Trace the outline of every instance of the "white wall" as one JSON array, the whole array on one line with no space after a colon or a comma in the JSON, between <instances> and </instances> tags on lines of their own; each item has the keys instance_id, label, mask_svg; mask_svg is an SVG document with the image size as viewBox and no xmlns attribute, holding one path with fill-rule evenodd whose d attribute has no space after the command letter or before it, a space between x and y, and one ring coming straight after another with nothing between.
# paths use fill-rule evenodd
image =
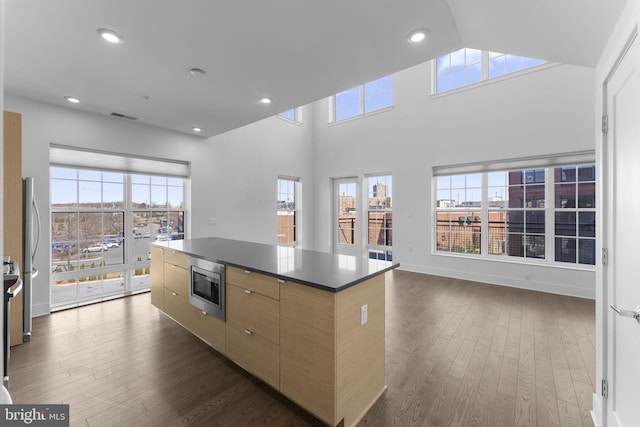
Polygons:
<instances>
[{"instance_id":1,"label":"white wall","mask_svg":"<svg viewBox=\"0 0 640 427\"><path fill-rule=\"evenodd\" d=\"M274 244L277 236L275 215L276 181L279 174L302 178L304 214L301 233L304 242L312 235L313 213L313 170L311 138L312 125L299 126L275 117L269 118L237 130L208 140L122 120L42 103L8 94L5 98L5 109L22 114L23 164L23 176L35 176L37 204L46 212L50 203L49 190L49 143L55 143L121 153L187 161L191 162L191 186L190 215L187 222L187 231L194 237L217 236ZM44 213L42 220L45 240L41 242L35 265L41 273L35 280L33 294L33 311L35 316L49 313L50 254L48 250L50 243L47 232L50 228L50 216ZM312 106L303 107L303 117L310 117ZM209 218L215 219L216 225L209 225Z\"/></svg>"},{"instance_id":2,"label":"white wall","mask_svg":"<svg viewBox=\"0 0 640 427\"><path fill-rule=\"evenodd\" d=\"M200 149L205 146L207 140L125 121L115 118L82 112L69 108L64 108L6 94L4 109L22 114L22 128L23 176L35 177L35 197L42 213L42 228L44 235L35 262L35 266L41 274L34 280L33 299L33 312L35 316L48 313L50 298L49 289L50 277L50 242L48 232L51 228L50 217L47 213L50 202L49 191L49 144L53 143L111 151L130 154L184 160L200 157Z\"/></svg>"},{"instance_id":3,"label":"white wall","mask_svg":"<svg viewBox=\"0 0 640 427\"><path fill-rule=\"evenodd\" d=\"M431 254L431 172L432 166L595 149L593 126L595 118L594 69L562 65L449 95L429 97L430 65L422 64L394 75L394 106L392 110L348 122L328 125L328 99L303 107L303 127L275 117L205 140L117 119L50 105L10 95L5 97L6 109L23 113L23 175L37 178L36 197L40 206L49 206L48 177L48 145L52 143L191 161L192 189L190 231L192 237L217 236L272 244L276 242L275 197L277 176L283 175L301 178L303 195L300 234L303 248L327 251L331 249L331 178L392 171L394 183L394 258L403 269L594 298L594 271L450 257ZM49 278L45 274L35 281L33 313L42 314L49 311ZM44 250L39 253L35 267L48 272L49 254ZM44 229L50 229L46 218Z\"/></svg>"},{"instance_id":4,"label":"white wall","mask_svg":"<svg viewBox=\"0 0 640 427\"><path fill-rule=\"evenodd\" d=\"M331 249L331 177L362 176L368 173L392 172L394 197L394 261L399 261L402 269L592 298L594 294L594 271L508 263L432 254L431 228L432 224L431 183L433 166L465 163L595 149L593 125L595 119L594 100L594 69L562 65L458 92L453 94L430 97L431 66L427 63L393 74L393 110L350 121L328 124L329 100L316 103L316 196L315 249L327 251Z\"/></svg>"},{"instance_id":5,"label":"white wall","mask_svg":"<svg viewBox=\"0 0 640 427\"><path fill-rule=\"evenodd\" d=\"M192 159L193 171L207 170L206 179L200 180L195 177L192 181L193 205L193 237L210 236L223 237L269 244L277 244L276 199L276 186L278 175L301 178L302 210L301 214L302 222L299 233L302 248L308 248L312 238L312 225L314 221L314 214L312 138L313 125L309 124L312 106L304 106L302 110L302 117L306 124L301 126L277 117L272 117L209 139L207 146L207 156ZM209 225L209 219L215 219L215 225Z\"/></svg>"}]
</instances>

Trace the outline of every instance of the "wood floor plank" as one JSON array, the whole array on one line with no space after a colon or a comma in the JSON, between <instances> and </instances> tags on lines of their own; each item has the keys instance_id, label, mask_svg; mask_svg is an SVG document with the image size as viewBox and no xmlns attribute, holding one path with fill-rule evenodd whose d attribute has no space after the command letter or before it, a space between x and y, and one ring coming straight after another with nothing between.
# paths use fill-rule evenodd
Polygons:
<instances>
[{"instance_id":1,"label":"wood floor plank","mask_svg":"<svg viewBox=\"0 0 640 427\"><path fill-rule=\"evenodd\" d=\"M595 307L593 301L403 271L387 272L386 299L386 382L388 389L364 417L358 426L446 426L511 427L516 425L565 426L593 426L589 414L595 379ZM12 348L10 390L16 403L69 403L72 427L143 426L323 426L320 421L224 357L153 307L148 294L139 295L35 318L32 342Z\"/></svg>"}]
</instances>

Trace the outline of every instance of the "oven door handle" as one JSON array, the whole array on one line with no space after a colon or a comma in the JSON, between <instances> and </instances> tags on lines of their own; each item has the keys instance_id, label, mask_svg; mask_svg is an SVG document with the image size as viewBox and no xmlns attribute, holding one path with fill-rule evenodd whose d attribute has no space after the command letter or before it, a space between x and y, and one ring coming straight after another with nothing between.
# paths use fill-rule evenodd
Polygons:
<instances>
[{"instance_id":1,"label":"oven door handle","mask_svg":"<svg viewBox=\"0 0 640 427\"><path fill-rule=\"evenodd\" d=\"M18 282L18 286L12 291L11 291L8 289L7 288L6 294L7 298L13 298L15 297L22 291L23 283L22 279L18 279L17 284Z\"/></svg>"}]
</instances>

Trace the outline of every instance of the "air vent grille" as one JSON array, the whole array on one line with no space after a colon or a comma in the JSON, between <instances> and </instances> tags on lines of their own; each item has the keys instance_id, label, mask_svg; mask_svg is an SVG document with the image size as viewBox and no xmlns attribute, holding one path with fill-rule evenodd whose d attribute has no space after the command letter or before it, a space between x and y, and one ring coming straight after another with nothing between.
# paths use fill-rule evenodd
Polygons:
<instances>
[{"instance_id":1,"label":"air vent grille","mask_svg":"<svg viewBox=\"0 0 640 427\"><path fill-rule=\"evenodd\" d=\"M123 118L129 120L138 120L138 118L136 117L131 116L119 113L113 112L110 115L114 117Z\"/></svg>"}]
</instances>

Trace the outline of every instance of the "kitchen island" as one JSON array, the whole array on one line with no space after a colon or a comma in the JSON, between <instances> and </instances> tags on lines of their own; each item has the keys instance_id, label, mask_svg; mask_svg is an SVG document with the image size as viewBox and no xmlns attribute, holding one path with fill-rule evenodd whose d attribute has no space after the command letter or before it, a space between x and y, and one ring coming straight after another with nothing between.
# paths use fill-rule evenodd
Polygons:
<instances>
[{"instance_id":1,"label":"kitchen island","mask_svg":"<svg viewBox=\"0 0 640 427\"><path fill-rule=\"evenodd\" d=\"M154 305L237 364L261 379L329 425L353 426L360 420L385 390L385 273L399 265L391 262L217 238L203 238L153 243L151 259L151 298ZM189 304L189 257L205 259L226 265L226 321L215 318Z\"/></svg>"}]
</instances>

